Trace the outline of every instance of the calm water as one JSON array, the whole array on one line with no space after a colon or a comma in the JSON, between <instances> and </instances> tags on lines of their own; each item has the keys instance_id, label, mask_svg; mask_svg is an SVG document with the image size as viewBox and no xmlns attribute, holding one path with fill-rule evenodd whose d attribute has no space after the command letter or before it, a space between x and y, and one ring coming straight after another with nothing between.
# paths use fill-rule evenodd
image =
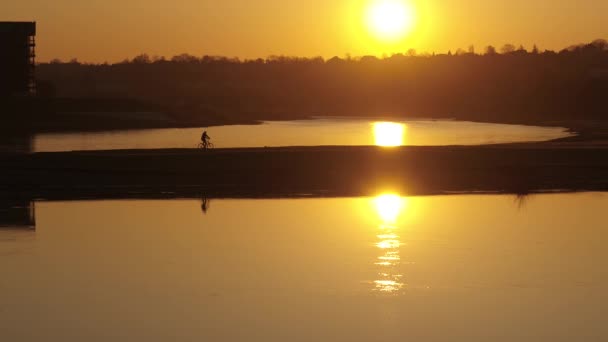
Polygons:
<instances>
[{"instance_id":1,"label":"calm water","mask_svg":"<svg viewBox=\"0 0 608 342\"><path fill-rule=\"evenodd\" d=\"M216 148L337 145L472 145L532 141L542 141L564 137L570 135L562 128L480 123L456 121L430 121L418 120L397 122L381 125L376 121L361 119L348 119L326 118L322 119L279 122L266 122L261 125L245 125L214 127L208 129ZM52 151L83 150L179 148L194 148L199 141L203 128L192 128L190 129L166 129L123 131L98 133L50 134L36 135L33 140L33 150L37 152Z\"/></svg>"},{"instance_id":2,"label":"calm water","mask_svg":"<svg viewBox=\"0 0 608 342\"><path fill-rule=\"evenodd\" d=\"M362 198L283 200L210 200L202 211L201 200L57 202L35 202L35 229L14 226L0 229L0 335L3 341L473 341L608 341L608 279L607 218L608 193L538 195L519 199L512 196L457 196L401 198L395 195Z\"/></svg>"}]
</instances>

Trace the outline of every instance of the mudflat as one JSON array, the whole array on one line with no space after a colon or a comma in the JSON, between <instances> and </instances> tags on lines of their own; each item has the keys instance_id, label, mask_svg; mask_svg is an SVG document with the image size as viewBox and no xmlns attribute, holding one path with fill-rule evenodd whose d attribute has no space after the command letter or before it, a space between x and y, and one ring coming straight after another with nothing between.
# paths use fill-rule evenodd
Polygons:
<instances>
[{"instance_id":1,"label":"mudflat","mask_svg":"<svg viewBox=\"0 0 608 342\"><path fill-rule=\"evenodd\" d=\"M608 144L534 143L479 146L407 147L388 148L372 147L303 147L200 150L190 149L136 150L23 154L0 155L0 196L47 199L157 197L271 197L294 196L349 196L372 195L382 191L394 191L406 195L419 195L461 192L496 192L522 194L547 191L608 191Z\"/></svg>"}]
</instances>

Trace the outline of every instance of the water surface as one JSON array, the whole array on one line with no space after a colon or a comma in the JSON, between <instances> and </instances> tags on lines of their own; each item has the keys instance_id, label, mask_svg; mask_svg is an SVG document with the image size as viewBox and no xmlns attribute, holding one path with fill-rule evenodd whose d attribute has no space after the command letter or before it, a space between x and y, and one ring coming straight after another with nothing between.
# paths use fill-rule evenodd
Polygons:
<instances>
[{"instance_id":1,"label":"water surface","mask_svg":"<svg viewBox=\"0 0 608 342\"><path fill-rule=\"evenodd\" d=\"M404 198L392 193L370 198L250 200L204 200L35 202L35 230L26 225L0 229L0 336L7 341L499 341L606 341L608 333L605 317L608 312L607 221L608 193L539 195L519 198L511 196L449 196Z\"/></svg>"},{"instance_id":2,"label":"water surface","mask_svg":"<svg viewBox=\"0 0 608 342\"><path fill-rule=\"evenodd\" d=\"M442 120L434 121L420 120L379 122L375 120L347 118L321 118L313 120L277 121L265 122L260 125L241 125L214 127L207 129L216 148L339 145L425 145L429 146L444 145L473 145L533 141L544 141L569 136L563 128L482 123ZM187 148L193 148L198 144L203 128L188 128L186 129L163 129L120 131L95 133L47 134L36 135L33 139L33 152L81 150Z\"/></svg>"}]
</instances>

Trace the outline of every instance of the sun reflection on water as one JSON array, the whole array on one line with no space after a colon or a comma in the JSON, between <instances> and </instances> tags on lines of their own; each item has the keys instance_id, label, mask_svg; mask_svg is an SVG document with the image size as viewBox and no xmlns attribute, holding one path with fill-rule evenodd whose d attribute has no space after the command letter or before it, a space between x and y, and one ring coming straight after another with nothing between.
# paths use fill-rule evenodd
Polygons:
<instances>
[{"instance_id":1,"label":"sun reflection on water","mask_svg":"<svg viewBox=\"0 0 608 342\"><path fill-rule=\"evenodd\" d=\"M377 212L383 224L389 225L394 224L398 217L404 205L404 201L400 196L393 194L384 194L379 196L374 199L374 203L376 207Z\"/></svg>"},{"instance_id":2,"label":"sun reflection on water","mask_svg":"<svg viewBox=\"0 0 608 342\"><path fill-rule=\"evenodd\" d=\"M406 127L405 124L390 122L377 122L373 124L373 128L375 143L375 145L385 147L393 147L400 146L404 145L404 139Z\"/></svg>"},{"instance_id":3,"label":"sun reflection on water","mask_svg":"<svg viewBox=\"0 0 608 342\"><path fill-rule=\"evenodd\" d=\"M376 197L373 201L380 221L378 230L376 246L381 252L375 263L380 269L377 280L374 280L374 291L385 293L398 294L400 290L405 286L402 280L403 275L399 271L398 267L401 261L400 252L401 242L398 233L397 221L406 204L405 199L395 194L384 194Z\"/></svg>"}]
</instances>

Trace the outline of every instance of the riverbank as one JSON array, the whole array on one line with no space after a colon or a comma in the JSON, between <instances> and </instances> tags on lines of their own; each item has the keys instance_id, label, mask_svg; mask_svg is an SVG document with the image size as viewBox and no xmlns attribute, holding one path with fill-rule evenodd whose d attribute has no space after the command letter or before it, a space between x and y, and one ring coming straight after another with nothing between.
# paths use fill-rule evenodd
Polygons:
<instances>
[{"instance_id":1,"label":"riverbank","mask_svg":"<svg viewBox=\"0 0 608 342\"><path fill-rule=\"evenodd\" d=\"M0 139L4 136L19 136L43 133L70 133L171 128L187 128L238 125L255 125L265 121L281 121L302 120L325 117L363 118L381 120L453 120L485 123L557 127L563 127L586 140L602 135L602 139L608 137L608 120L546 120L535 116L499 117L486 117L479 115L473 117L451 112L422 115L397 115L388 116L369 115L353 112L329 112L325 113L311 112L293 109L289 113L268 111L250 111L230 112L208 109L202 111L168 108L131 99L41 98L13 98L0 100L0 112L3 116L3 123L0 127Z\"/></svg>"},{"instance_id":2,"label":"riverbank","mask_svg":"<svg viewBox=\"0 0 608 342\"><path fill-rule=\"evenodd\" d=\"M3 123L0 127L0 135L28 135L40 133L69 133L126 130L172 128L202 127L241 124L257 124L261 121L248 115L234 115L218 114L210 112L203 115L193 115L187 111L181 111L126 98L122 99L52 98L0 98L0 112L3 116Z\"/></svg>"},{"instance_id":3,"label":"riverbank","mask_svg":"<svg viewBox=\"0 0 608 342\"><path fill-rule=\"evenodd\" d=\"M564 143L545 143L458 147L405 147L388 149L375 147L301 147L279 148L221 149L206 152L192 149L111 151L23 154L0 155L0 193L7 197L57 199L143 197L165 194L169 197L365 196L384 191L392 191L407 195L484 192L523 194L547 191L608 191L608 145L602 144L575 145Z\"/></svg>"}]
</instances>

